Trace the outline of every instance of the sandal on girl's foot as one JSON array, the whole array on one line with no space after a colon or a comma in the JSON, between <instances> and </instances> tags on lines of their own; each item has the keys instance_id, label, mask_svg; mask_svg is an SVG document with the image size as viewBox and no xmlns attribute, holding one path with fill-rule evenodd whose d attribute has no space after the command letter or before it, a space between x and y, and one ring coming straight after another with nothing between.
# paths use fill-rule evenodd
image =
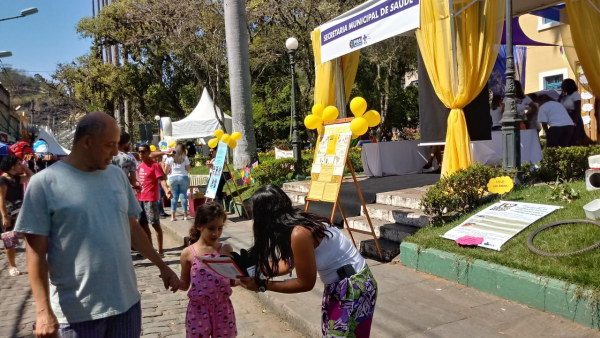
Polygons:
<instances>
[{"instance_id":1,"label":"sandal on girl's foot","mask_svg":"<svg viewBox=\"0 0 600 338\"><path fill-rule=\"evenodd\" d=\"M178 220L174 217L172 217L171 220L173 222Z\"/></svg>"},{"instance_id":2,"label":"sandal on girl's foot","mask_svg":"<svg viewBox=\"0 0 600 338\"><path fill-rule=\"evenodd\" d=\"M184 216L183 219L185 221L189 220L188 219L188 217Z\"/></svg>"},{"instance_id":3,"label":"sandal on girl's foot","mask_svg":"<svg viewBox=\"0 0 600 338\"><path fill-rule=\"evenodd\" d=\"M18 276L22 275L21 274L17 268L11 268L9 271L10 276L14 277Z\"/></svg>"}]
</instances>

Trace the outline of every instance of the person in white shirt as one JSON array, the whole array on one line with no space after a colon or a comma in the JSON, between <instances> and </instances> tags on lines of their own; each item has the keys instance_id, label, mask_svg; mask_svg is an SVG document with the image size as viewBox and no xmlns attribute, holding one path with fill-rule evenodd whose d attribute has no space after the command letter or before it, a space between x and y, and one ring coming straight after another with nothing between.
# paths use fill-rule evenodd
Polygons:
<instances>
[{"instance_id":1,"label":"person in white shirt","mask_svg":"<svg viewBox=\"0 0 600 338\"><path fill-rule=\"evenodd\" d=\"M187 221L188 215L187 190L189 189L190 181L188 173L190 171L191 167L189 159L186 155L186 150L184 144L177 144L175 151L172 157L168 157L164 162L171 167L169 181L173 197L171 201L171 217L172 221L176 221L176 213L178 200L181 200L183 211L183 219Z\"/></svg>"},{"instance_id":2,"label":"person in white shirt","mask_svg":"<svg viewBox=\"0 0 600 338\"><path fill-rule=\"evenodd\" d=\"M546 94L538 95L537 101L540 106L539 108L538 119L547 135L547 147L568 147L572 133L574 128L574 124L567 111L562 104L555 101Z\"/></svg>"},{"instance_id":3,"label":"person in white shirt","mask_svg":"<svg viewBox=\"0 0 600 338\"><path fill-rule=\"evenodd\" d=\"M559 98L559 102L565 107L575 126L569 143L570 146L584 145L587 138L584 127L581 111L581 97L578 91L577 85L573 79L565 79L561 85L562 92Z\"/></svg>"},{"instance_id":4,"label":"person in white shirt","mask_svg":"<svg viewBox=\"0 0 600 338\"><path fill-rule=\"evenodd\" d=\"M496 131L501 130L502 108L502 97L499 95L494 95L492 99L490 113L492 120L492 131Z\"/></svg>"}]
</instances>

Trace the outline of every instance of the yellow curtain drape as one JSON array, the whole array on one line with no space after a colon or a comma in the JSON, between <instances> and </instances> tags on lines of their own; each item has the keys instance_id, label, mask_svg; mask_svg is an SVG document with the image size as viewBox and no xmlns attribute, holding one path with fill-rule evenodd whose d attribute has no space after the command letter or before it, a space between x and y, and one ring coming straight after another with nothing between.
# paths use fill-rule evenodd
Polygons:
<instances>
[{"instance_id":1,"label":"yellow curtain drape","mask_svg":"<svg viewBox=\"0 0 600 338\"><path fill-rule=\"evenodd\" d=\"M475 99L483 89L489 78L498 53L505 15L505 0L488 0L475 2L454 18L456 37L451 36L449 0L421 1L421 28L416 31L417 41L430 79L438 97L451 110L448 121L444 159L442 165L442 175L449 175L456 171L470 166L472 162L469 136L464 115L463 108ZM471 1L453 0L453 9L455 14L468 5ZM455 37L457 53L455 62L457 66L456 79L454 75L452 49L452 41ZM490 114L486 111L481 113Z\"/></svg>"},{"instance_id":2,"label":"yellow curtain drape","mask_svg":"<svg viewBox=\"0 0 600 338\"><path fill-rule=\"evenodd\" d=\"M561 21L566 21L563 28L561 26L561 34L563 38L564 50L575 73L577 69L572 61L578 60L584 72L587 83L582 83L582 85L596 96L600 96L600 0L567 0L565 9L567 16L566 20L564 19L564 15L561 15Z\"/></svg>"},{"instance_id":3,"label":"yellow curtain drape","mask_svg":"<svg viewBox=\"0 0 600 338\"><path fill-rule=\"evenodd\" d=\"M315 90L314 94L315 104L322 104L325 106L335 105L335 75L334 73L335 59L321 64L321 46L320 39L321 35L319 29L312 31L312 38L314 57L315 57L316 69ZM355 51L342 57L342 70L344 79L346 98L346 102L348 102L355 79L357 73L360 51Z\"/></svg>"}]
</instances>

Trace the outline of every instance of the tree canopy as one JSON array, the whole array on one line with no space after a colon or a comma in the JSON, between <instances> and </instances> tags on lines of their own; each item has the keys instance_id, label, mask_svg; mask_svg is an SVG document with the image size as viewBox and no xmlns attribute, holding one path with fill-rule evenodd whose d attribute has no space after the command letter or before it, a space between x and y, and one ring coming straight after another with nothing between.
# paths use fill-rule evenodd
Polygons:
<instances>
[{"instance_id":1,"label":"tree canopy","mask_svg":"<svg viewBox=\"0 0 600 338\"><path fill-rule=\"evenodd\" d=\"M113 111L118 101L129 100L131 115L130 124L152 122L155 115L169 116L175 120L181 119L191 112L197 103L205 86L218 106L228 115L230 110L229 83L223 2L215 0L184 0L178 1L118 0L103 8L96 17L84 17L77 26L77 32L83 37L93 38L94 43L89 52L68 64L59 64L49 87L56 97L68 98L73 111L80 113L93 110ZM258 148L267 149L277 140L286 140L290 138L291 106L291 87L289 62L285 47L286 38L293 36L300 41L296 56L297 83L296 87L297 109L302 119L309 113L313 103L315 74L314 60L310 33L314 28L360 4L360 0L317 1L311 0L246 0L246 7L254 126ZM382 128L400 127L408 123L410 115L411 126L418 121L418 102L414 102L418 96L403 89L405 73L416 70L416 40L411 37L396 37L362 50L360 65L352 96L364 96L372 109L381 111L383 119ZM118 65L103 62L103 48L111 45L120 45L121 61ZM302 137L307 141L310 135L304 130Z\"/></svg>"}]
</instances>

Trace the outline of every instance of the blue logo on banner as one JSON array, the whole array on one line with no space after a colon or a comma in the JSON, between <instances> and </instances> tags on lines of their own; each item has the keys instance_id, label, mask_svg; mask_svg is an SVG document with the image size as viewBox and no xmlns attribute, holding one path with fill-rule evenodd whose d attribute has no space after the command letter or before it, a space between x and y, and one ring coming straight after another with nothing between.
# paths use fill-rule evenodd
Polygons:
<instances>
[{"instance_id":1,"label":"blue logo on banner","mask_svg":"<svg viewBox=\"0 0 600 338\"><path fill-rule=\"evenodd\" d=\"M352 49L356 47L362 46L363 44L363 39L364 38L360 37L352 40L350 40L350 48Z\"/></svg>"},{"instance_id":2,"label":"blue logo on banner","mask_svg":"<svg viewBox=\"0 0 600 338\"><path fill-rule=\"evenodd\" d=\"M368 36L366 34L362 37L361 37L351 40L349 45L351 49L362 46L363 45L367 43Z\"/></svg>"}]
</instances>

